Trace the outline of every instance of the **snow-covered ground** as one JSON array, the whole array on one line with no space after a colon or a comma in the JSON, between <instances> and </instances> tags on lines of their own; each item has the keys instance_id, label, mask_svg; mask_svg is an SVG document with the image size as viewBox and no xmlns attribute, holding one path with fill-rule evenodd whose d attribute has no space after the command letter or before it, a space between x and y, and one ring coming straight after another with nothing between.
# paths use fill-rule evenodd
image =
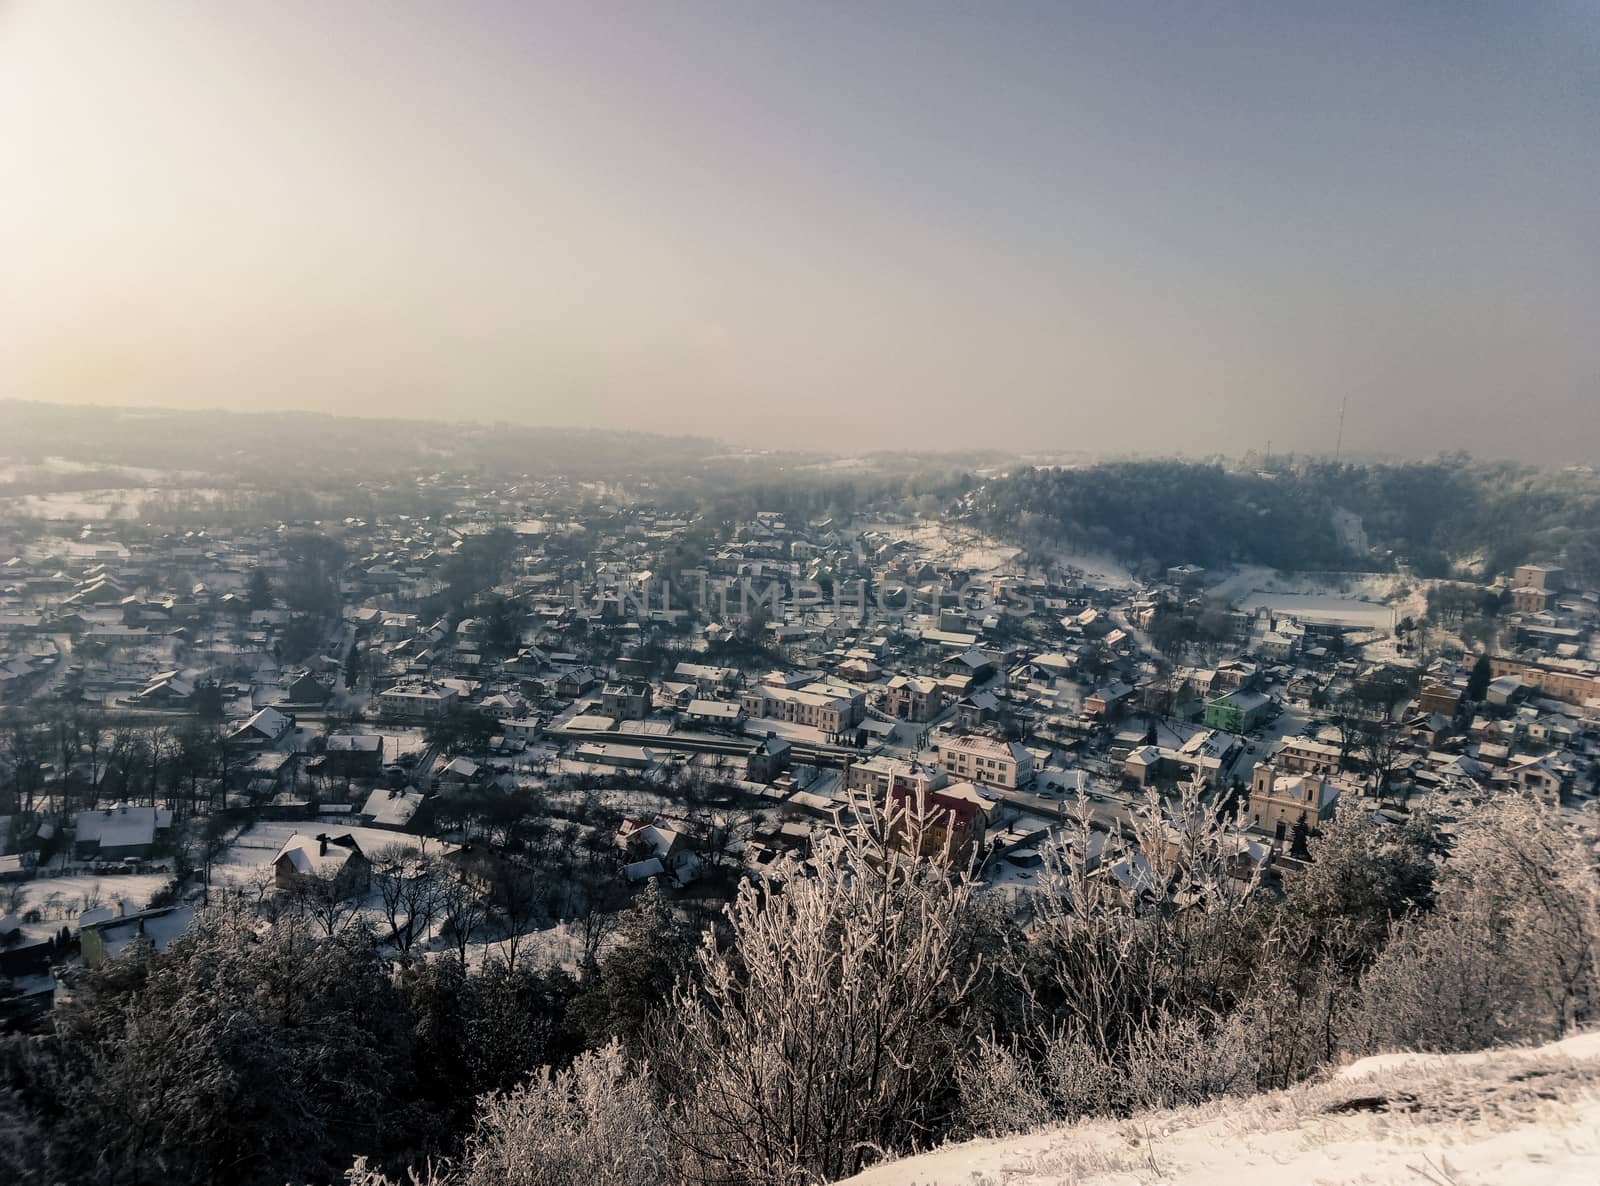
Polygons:
<instances>
[{"instance_id":1,"label":"snow-covered ground","mask_svg":"<svg viewBox=\"0 0 1600 1186\"><path fill-rule=\"evenodd\" d=\"M1285 572L1261 566L1244 565L1233 570L1206 590L1213 596L1231 600L1253 593L1290 594L1360 599L1375 602L1390 601L1414 588L1420 582L1395 573L1329 573Z\"/></svg>"},{"instance_id":2,"label":"snow-covered ground","mask_svg":"<svg viewBox=\"0 0 1600 1186\"><path fill-rule=\"evenodd\" d=\"M1294 594L1254 592L1243 596L1238 602L1239 608L1248 611L1264 607L1274 612L1313 622L1323 622L1369 629L1390 630L1398 619L1398 613L1391 606L1335 594Z\"/></svg>"},{"instance_id":3,"label":"snow-covered ground","mask_svg":"<svg viewBox=\"0 0 1600 1186\"><path fill-rule=\"evenodd\" d=\"M24 495L0 501L0 508L10 513L52 520L132 520L140 517L145 503L172 494L191 499L214 500L222 495L218 489L199 488L168 491L154 487L119 487Z\"/></svg>"},{"instance_id":4,"label":"snow-covered ground","mask_svg":"<svg viewBox=\"0 0 1600 1186\"><path fill-rule=\"evenodd\" d=\"M1600 1034L1592 1033L1540 1048L1457 1056L1390 1055L1355 1063L1328 1080L1256 1097L1146 1114L1124 1121L1091 1121L998 1140L971 1142L876 1167L848 1181L864 1186L1157 1186L1282 1186L1293 1183L1361 1186L1587 1186L1600 1180Z\"/></svg>"},{"instance_id":5,"label":"snow-covered ground","mask_svg":"<svg viewBox=\"0 0 1600 1186\"><path fill-rule=\"evenodd\" d=\"M22 930L31 937L41 938L56 934L64 925L76 930L74 921L83 911L97 905L107 905L126 900L141 909L172 880L170 872L141 874L116 874L104 875L82 874L38 878L21 883L22 902L16 913L21 916L37 910L41 920L36 923L24 923Z\"/></svg>"},{"instance_id":6,"label":"snow-covered ground","mask_svg":"<svg viewBox=\"0 0 1600 1186\"><path fill-rule=\"evenodd\" d=\"M975 531L940 522L922 525L904 534L906 538L931 554L960 568L987 571L1003 567L1020 552L1015 546L1007 545Z\"/></svg>"}]
</instances>

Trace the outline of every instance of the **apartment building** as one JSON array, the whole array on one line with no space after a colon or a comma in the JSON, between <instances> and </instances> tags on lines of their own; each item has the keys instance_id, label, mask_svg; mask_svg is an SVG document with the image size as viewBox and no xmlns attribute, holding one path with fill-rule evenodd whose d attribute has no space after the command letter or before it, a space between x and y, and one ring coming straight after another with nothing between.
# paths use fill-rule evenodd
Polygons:
<instances>
[{"instance_id":1,"label":"apartment building","mask_svg":"<svg viewBox=\"0 0 1600 1186\"><path fill-rule=\"evenodd\" d=\"M815 683L799 689L758 686L741 693L740 704L749 718L756 719L776 719L809 726L831 736L838 735L859 722L864 715L864 694L840 685Z\"/></svg>"},{"instance_id":2,"label":"apartment building","mask_svg":"<svg viewBox=\"0 0 1600 1186\"><path fill-rule=\"evenodd\" d=\"M1021 743L980 734L957 735L939 742L937 749L940 765L954 778L1010 789L1015 789L1030 782L1033 776L1033 757Z\"/></svg>"},{"instance_id":3,"label":"apartment building","mask_svg":"<svg viewBox=\"0 0 1600 1186\"><path fill-rule=\"evenodd\" d=\"M1338 772L1340 765L1340 747L1305 737L1295 737L1284 740L1272 760L1273 765L1286 773L1299 774L1331 775Z\"/></svg>"},{"instance_id":4,"label":"apartment building","mask_svg":"<svg viewBox=\"0 0 1600 1186\"><path fill-rule=\"evenodd\" d=\"M942 768L898 760L880 754L847 763L844 772L844 784L848 791L866 793L881 802L887 799L893 790L909 788L921 793L942 787L947 783L948 777Z\"/></svg>"},{"instance_id":5,"label":"apartment building","mask_svg":"<svg viewBox=\"0 0 1600 1186\"><path fill-rule=\"evenodd\" d=\"M1524 684L1554 698L1581 705L1593 701L1600 701L1600 677L1592 666L1558 666L1553 663L1531 663L1512 659L1490 656L1491 676L1496 679L1506 676L1515 676Z\"/></svg>"},{"instance_id":6,"label":"apartment building","mask_svg":"<svg viewBox=\"0 0 1600 1186\"><path fill-rule=\"evenodd\" d=\"M395 685L379 693L377 698L380 711L386 716L400 718L434 718L447 714L459 704L459 694L453 689L436 684L413 683Z\"/></svg>"}]
</instances>

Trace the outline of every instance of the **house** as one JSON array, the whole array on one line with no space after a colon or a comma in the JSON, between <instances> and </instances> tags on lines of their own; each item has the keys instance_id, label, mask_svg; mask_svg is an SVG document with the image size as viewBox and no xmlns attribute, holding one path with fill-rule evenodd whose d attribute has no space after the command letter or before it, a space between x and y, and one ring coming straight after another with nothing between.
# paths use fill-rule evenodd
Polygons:
<instances>
[{"instance_id":1,"label":"house","mask_svg":"<svg viewBox=\"0 0 1600 1186\"><path fill-rule=\"evenodd\" d=\"M894 821L893 842L903 850L909 850L915 836L917 846L916 855L926 857L944 855L958 861L967 859L982 846L986 833L990 803L971 781L961 781L938 788L919 788L908 785L897 786L891 792L891 800L899 815Z\"/></svg>"},{"instance_id":2,"label":"house","mask_svg":"<svg viewBox=\"0 0 1600 1186\"><path fill-rule=\"evenodd\" d=\"M477 778L481 768L469 758L459 756L454 758L439 769L436 777L440 782L459 785L470 782Z\"/></svg>"},{"instance_id":3,"label":"house","mask_svg":"<svg viewBox=\"0 0 1600 1186\"><path fill-rule=\"evenodd\" d=\"M962 696L957 705L957 718L960 725L964 730L971 731L978 729L980 725L995 719L1000 710L1000 699L991 691L986 690Z\"/></svg>"},{"instance_id":4,"label":"house","mask_svg":"<svg viewBox=\"0 0 1600 1186\"><path fill-rule=\"evenodd\" d=\"M650 685L646 682L634 680L607 683L603 686L601 698L601 712L614 720L642 720L649 716L652 706L652 693Z\"/></svg>"},{"instance_id":5,"label":"house","mask_svg":"<svg viewBox=\"0 0 1600 1186\"><path fill-rule=\"evenodd\" d=\"M940 764L952 777L1014 790L1028 783L1033 778L1033 757L1021 743L981 734L966 734L941 740L936 747Z\"/></svg>"},{"instance_id":6,"label":"house","mask_svg":"<svg viewBox=\"0 0 1600 1186\"><path fill-rule=\"evenodd\" d=\"M595 687L599 681L595 672L590 667L575 667L561 674L556 682L555 688L557 695L570 699L583 695Z\"/></svg>"},{"instance_id":7,"label":"house","mask_svg":"<svg viewBox=\"0 0 1600 1186\"><path fill-rule=\"evenodd\" d=\"M1456 689L1434 682L1423 685L1418 698L1418 710L1421 715L1436 714L1453 719L1460 707L1460 694Z\"/></svg>"},{"instance_id":8,"label":"house","mask_svg":"<svg viewBox=\"0 0 1600 1186\"><path fill-rule=\"evenodd\" d=\"M741 696L740 702L747 716L754 719L772 718L796 723L815 728L829 736L837 736L862 719L865 709L864 694L840 685L815 683L798 690L760 686L746 690Z\"/></svg>"},{"instance_id":9,"label":"house","mask_svg":"<svg viewBox=\"0 0 1600 1186\"><path fill-rule=\"evenodd\" d=\"M938 716L944 705L943 689L938 682L926 676L896 675L885 684L885 711L898 719L924 724Z\"/></svg>"},{"instance_id":10,"label":"house","mask_svg":"<svg viewBox=\"0 0 1600 1186\"><path fill-rule=\"evenodd\" d=\"M1196 777L1206 788L1218 787L1240 751L1239 743L1233 735L1222 731L1201 729L1175 745L1141 744L1131 751L1123 762L1122 775L1124 782L1136 787L1169 784Z\"/></svg>"},{"instance_id":11,"label":"house","mask_svg":"<svg viewBox=\"0 0 1600 1186\"><path fill-rule=\"evenodd\" d=\"M973 648L943 661L940 666L944 670L968 676L974 682L981 682L996 672L996 660L994 656L982 650Z\"/></svg>"},{"instance_id":12,"label":"house","mask_svg":"<svg viewBox=\"0 0 1600 1186\"><path fill-rule=\"evenodd\" d=\"M411 788L399 790L378 786L369 794L360 812L361 821L375 827L399 830L405 828L420 807L425 798L421 792Z\"/></svg>"},{"instance_id":13,"label":"house","mask_svg":"<svg viewBox=\"0 0 1600 1186\"><path fill-rule=\"evenodd\" d=\"M377 778L382 772L384 748L384 739L381 734L333 734L327 738L324 753L324 768L329 774L346 778Z\"/></svg>"},{"instance_id":14,"label":"house","mask_svg":"<svg viewBox=\"0 0 1600 1186\"><path fill-rule=\"evenodd\" d=\"M354 895L366 892L370 883L371 863L352 834L333 836L323 833L312 836L296 832L284 843L273 863L275 885L282 891L293 891L304 886L318 884L330 885L340 894Z\"/></svg>"},{"instance_id":15,"label":"house","mask_svg":"<svg viewBox=\"0 0 1600 1186\"><path fill-rule=\"evenodd\" d=\"M1084 711L1086 715L1100 719L1111 719L1120 715L1133 696L1134 689L1121 681L1112 681L1084 699Z\"/></svg>"},{"instance_id":16,"label":"house","mask_svg":"<svg viewBox=\"0 0 1600 1186\"><path fill-rule=\"evenodd\" d=\"M1520 699L1525 698L1530 690L1518 676L1507 674L1491 680L1485 691L1485 703L1495 707L1505 707Z\"/></svg>"},{"instance_id":17,"label":"house","mask_svg":"<svg viewBox=\"0 0 1600 1186\"><path fill-rule=\"evenodd\" d=\"M0 919L0 980L6 983L9 992L0 1001L0 1025L10 1031L27 1031L43 1025L45 1018L53 1007L57 983L48 966L55 947L49 938L27 938L11 926L15 921L15 916Z\"/></svg>"},{"instance_id":18,"label":"house","mask_svg":"<svg viewBox=\"0 0 1600 1186\"><path fill-rule=\"evenodd\" d=\"M1057 679L1069 677L1076 666L1076 660L1071 656L1062 652L1047 652L1036 656L1025 665L1024 671L1032 677L1052 686Z\"/></svg>"},{"instance_id":19,"label":"house","mask_svg":"<svg viewBox=\"0 0 1600 1186\"><path fill-rule=\"evenodd\" d=\"M500 725L503 736L524 742L530 742L536 740L542 732L542 725L540 719L536 717L523 716L500 721Z\"/></svg>"},{"instance_id":20,"label":"house","mask_svg":"<svg viewBox=\"0 0 1600 1186\"><path fill-rule=\"evenodd\" d=\"M740 686L741 676L737 669L699 664L688 662L679 662L674 669L674 676L676 680L695 683L703 694L712 694L722 691L730 691Z\"/></svg>"},{"instance_id":21,"label":"house","mask_svg":"<svg viewBox=\"0 0 1600 1186\"><path fill-rule=\"evenodd\" d=\"M274 746L294 728L295 717L271 707L264 707L257 711L227 734L227 741L232 745L248 748L265 748Z\"/></svg>"},{"instance_id":22,"label":"house","mask_svg":"<svg viewBox=\"0 0 1600 1186\"><path fill-rule=\"evenodd\" d=\"M682 715L684 722L704 726L719 726L735 728L742 723L746 715L742 705L731 701L696 699L691 699L683 710Z\"/></svg>"},{"instance_id":23,"label":"house","mask_svg":"<svg viewBox=\"0 0 1600 1186\"><path fill-rule=\"evenodd\" d=\"M770 731L766 737L752 748L747 755L746 766L746 776L751 782L770 783L789 766L791 751L790 743Z\"/></svg>"},{"instance_id":24,"label":"house","mask_svg":"<svg viewBox=\"0 0 1600 1186\"><path fill-rule=\"evenodd\" d=\"M624 744L585 742L575 748L573 755L576 760L600 765L635 770L647 770L654 761L654 754L646 747Z\"/></svg>"},{"instance_id":25,"label":"house","mask_svg":"<svg viewBox=\"0 0 1600 1186\"><path fill-rule=\"evenodd\" d=\"M186 707L190 702L195 690L195 683L175 670L156 674L139 693L130 698L146 705L169 708Z\"/></svg>"},{"instance_id":26,"label":"house","mask_svg":"<svg viewBox=\"0 0 1600 1186\"><path fill-rule=\"evenodd\" d=\"M191 904L182 903L80 923L81 956L85 967L96 968L121 955L129 945L141 939L151 943L158 954L166 951L172 942L186 932L192 923L195 911Z\"/></svg>"},{"instance_id":27,"label":"house","mask_svg":"<svg viewBox=\"0 0 1600 1186\"><path fill-rule=\"evenodd\" d=\"M1529 614L1541 614L1549 610L1557 595L1555 591L1531 585L1518 585L1511 590L1512 607L1515 612Z\"/></svg>"},{"instance_id":28,"label":"house","mask_svg":"<svg viewBox=\"0 0 1600 1186\"><path fill-rule=\"evenodd\" d=\"M844 785L847 791L869 794L878 801L886 801L896 787L909 787L919 791L945 786L949 779L944 769L913 762L907 762L880 755L873 756L846 763L843 774Z\"/></svg>"},{"instance_id":29,"label":"house","mask_svg":"<svg viewBox=\"0 0 1600 1186\"><path fill-rule=\"evenodd\" d=\"M1512 782L1525 792L1535 795L1553 805L1558 805L1563 791L1568 789L1571 780L1568 772L1559 765L1557 753L1552 752L1541 755L1520 755L1510 760L1508 774Z\"/></svg>"},{"instance_id":30,"label":"house","mask_svg":"<svg viewBox=\"0 0 1600 1186\"><path fill-rule=\"evenodd\" d=\"M1305 737L1286 738L1273 756L1272 762L1278 769L1287 773L1300 774L1333 775L1338 773L1340 768L1340 748L1336 746Z\"/></svg>"},{"instance_id":31,"label":"house","mask_svg":"<svg viewBox=\"0 0 1600 1186\"><path fill-rule=\"evenodd\" d=\"M290 682L287 687L287 702L291 704L323 704L333 695L330 688L307 671Z\"/></svg>"},{"instance_id":32,"label":"house","mask_svg":"<svg viewBox=\"0 0 1600 1186\"><path fill-rule=\"evenodd\" d=\"M528 708L527 701L519 691L507 691L494 693L484 697L476 707L488 716L500 721L512 720L525 716Z\"/></svg>"},{"instance_id":33,"label":"house","mask_svg":"<svg viewBox=\"0 0 1600 1186\"><path fill-rule=\"evenodd\" d=\"M1513 587L1532 588L1553 593L1561 592L1565 587L1565 570L1559 566L1535 563L1516 566L1512 582Z\"/></svg>"},{"instance_id":34,"label":"house","mask_svg":"<svg viewBox=\"0 0 1600 1186\"><path fill-rule=\"evenodd\" d=\"M172 815L171 810L120 804L106 809L82 812L77 816L74 846L76 855L81 859L120 860L130 858L145 858L152 855L159 835L171 827Z\"/></svg>"},{"instance_id":35,"label":"house","mask_svg":"<svg viewBox=\"0 0 1600 1186\"><path fill-rule=\"evenodd\" d=\"M625 820L617 835L617 844L628 853L639 858L625 867L624 872L630 881L640 881L664 874L682 885L693 879L699 871L700 860L691 849L685 833L658 820L648 824L635 820Z\"/></svg>"},{"instance_id":36,"label":"house","mask_svg":"<svg viewBox=\"0 0 1600 1186\"><path fill-rule=\"evenodd\" d=\"M403 683L392 686L377 695L379 709L385 716L402 719L432 719L445 716L459 705L460 695L455 689L434 683Z\"/></svg>"}]
</instances>

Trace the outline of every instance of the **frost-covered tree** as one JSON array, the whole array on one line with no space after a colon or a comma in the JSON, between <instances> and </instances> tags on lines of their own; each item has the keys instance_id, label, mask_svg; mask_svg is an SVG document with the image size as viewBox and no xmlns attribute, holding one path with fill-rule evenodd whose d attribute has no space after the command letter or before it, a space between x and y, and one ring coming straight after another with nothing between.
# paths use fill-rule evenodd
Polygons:
<instances>
[{"instance_id":1,"label":"frost-covered tree","mask_svg":"<svg viewBox=\"0 0 1600 1186\"><path fill-rule=\"evenodd\" d=\"M408 1044L388 975L368 943L353 934L328 938L299 916L289 914L267 929L246 911L218 909L201 914L191 931L158 957L149 946L121 955L107 975L94 974L85 991L60 1008L45 1048L50 1075L28 1085L35 1098L48 1098L50 1180L161 1184L214 1181L275 1184L290 1180L331 1180L356 1151L396 1141L394 1101L405 1096L410 1075Z\"/></svg>"},{"instance_id":2,"label":"frost-covered tree","mask_svg":"<svg viewBox=\"0 0 1600 1186\"><path fill-rule=\"evenodd\" d=\"M671 1128L684 1178L705 1182L776 1183L829 1180L847 1176L882 1154L938 1140L946 1131L956 1069L971 1041L970 1009L987 966L970 876L947 858L916 858L927 822L910 810L857 803L858 823L836 827L817 839L811 857L785 856L758 882L745 884L726 912L726 943L709 936L697 954L694 978L680 990L658 1051L665 1081L679 1096Z\"/></svg>"},{"instance_id":3,"label":"frost-covered tree","mask_svg":"<svg viewBox=\"0 0 1600 1186\"><path fill-rule=\"evenodd\" d=\"M1431 913L1401 922L1363 980L1359 1002L1349 1022L1348 1043L1357 1050L1387 1049L1466 1050L1503 1042L1548 1040L1600 1018L1600 883L1595 856L1598 831L1592 810L1575 822L1531 797L1513 796L1490 803L1463 823L1440 881L1437 906Z\"/></svg>"},{"instance_id":4,"label":"frost-covered tree","mask_svg":"<svg viewBox=\"0 0 1600 1186\"><path fill-rule=\"evenodd\" d=\"M651 1022L670 1000L678 981L688 973L695 949L695 935L676 920L669 902L651 882L623 917L617 943L599 960L590 966L572 1010L574 1019L591 1045L599 1046L616 1037L631 1054L642 1052Z\"/></svg>"},{"instance_id":5,"label":"frost-covered tree","mask_svg":"<svg viewBox=\"0 0 1600 1186\"><path fill-rule=\"evenodd\" d=\"M1086 1043L1104 1058L1114 1058L1125 1044L1170 1012L1225 1011L1241 991L1255 957L1254 937L1260 930L1256 900L1260 874L1246 854L1246 842L1216 815L1200 782L1190 780L1169 797L1152 788L1135 810L1126 833L1100 831L1088 799L1081 794L1071 808L1069 824L1045 850L1045 867L1026 940L1014 951L1015 969L1029 989L1038 1025Z\"/></svg>"},{"instance_id":6,"label":"frost-covered tree","mask_svg":"<svg viewBox=\"0 0 1600 1186\"><path fill-rule=\"evenodd\" d=\"M1393 922L1432 904L1437 842L1433 823L1426 812L1415 812L1405 824L1380 823L1367 804L1342 796L1333 820L1309 846L1312 865L1289 883L1285 913L1303 936L1300 946L1310 956L1321 959L1334 939L1338 940L1336 955L1345 971L1354 976L1382 948Z\"/></svg>"},{"instance_id":7,"label":"frost-covered tree","mask_svg":"<svg viewBox=\"0 0 1600 1186\"><path fill-rule=\"evenodd\" d=\"M647 1073L629 1068L619 1044L615 1042L579 1057L568 1070L543 1069L513 1091L484 1097L474 1131L458 1164L431 1166L396 1180L381 1174L359 1159L346 1175L347 1186L658 1186L671 1179L665 1118Z\"/></svg>"}]
</instances>

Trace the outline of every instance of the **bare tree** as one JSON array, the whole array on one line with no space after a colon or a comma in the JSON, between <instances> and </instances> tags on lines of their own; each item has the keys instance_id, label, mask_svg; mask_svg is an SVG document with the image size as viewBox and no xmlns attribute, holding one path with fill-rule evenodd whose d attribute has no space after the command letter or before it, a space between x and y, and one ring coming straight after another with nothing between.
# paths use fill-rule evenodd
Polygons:
<instances>
[{"instance_id":1,"label":"bare tree","mask_svg":"<svg viewBox=\"0 0 1600 1186\"><path fill-rule=\"evenodd\" d=\"M417 849L397 843L379 851L374 857L374 875L393 942L402 952L409 951L418 939L424 937L442 908L441 872L433 859Z\"/></svg>"},{"instance_id":2,"label":"bare tree","mask_svg":"<svg viewBox=\"0 0 1600 1186\"><path fill-rule=\"evenodd\" d=\"M443 933L448 937L456 948L461 964L465 968L467 950L475 936L482 931L488 920L488 909L481 896L467 883L455 877L446 877L440 881L440 906Z\"/></svg>"},{"instance_id":3,"label":"bare tree","mask_svg":"<svg viewBox=\"0 0 1600 1186\"><path fill-rule=\"evenodd\" d=\"M505 862L490 892L490 905L502 928L500 947L509 968L515 968L519 951L529 931L545 916L548 887L544 877L532 867L518 863Z\"/></svg>"},{"instance_id":4,"label":"bare tree","mask_svg":"<svg viewBox=\"0 0 1600 1186\"><path fill-rule=\"evenodd\" d=\"M335 874L312 874L298 875L288 896L288 907L319 927L326 936L330 937L343 931L356 920L360 909L360 901L346 877Z\"/></svg>"}]
</instances>

